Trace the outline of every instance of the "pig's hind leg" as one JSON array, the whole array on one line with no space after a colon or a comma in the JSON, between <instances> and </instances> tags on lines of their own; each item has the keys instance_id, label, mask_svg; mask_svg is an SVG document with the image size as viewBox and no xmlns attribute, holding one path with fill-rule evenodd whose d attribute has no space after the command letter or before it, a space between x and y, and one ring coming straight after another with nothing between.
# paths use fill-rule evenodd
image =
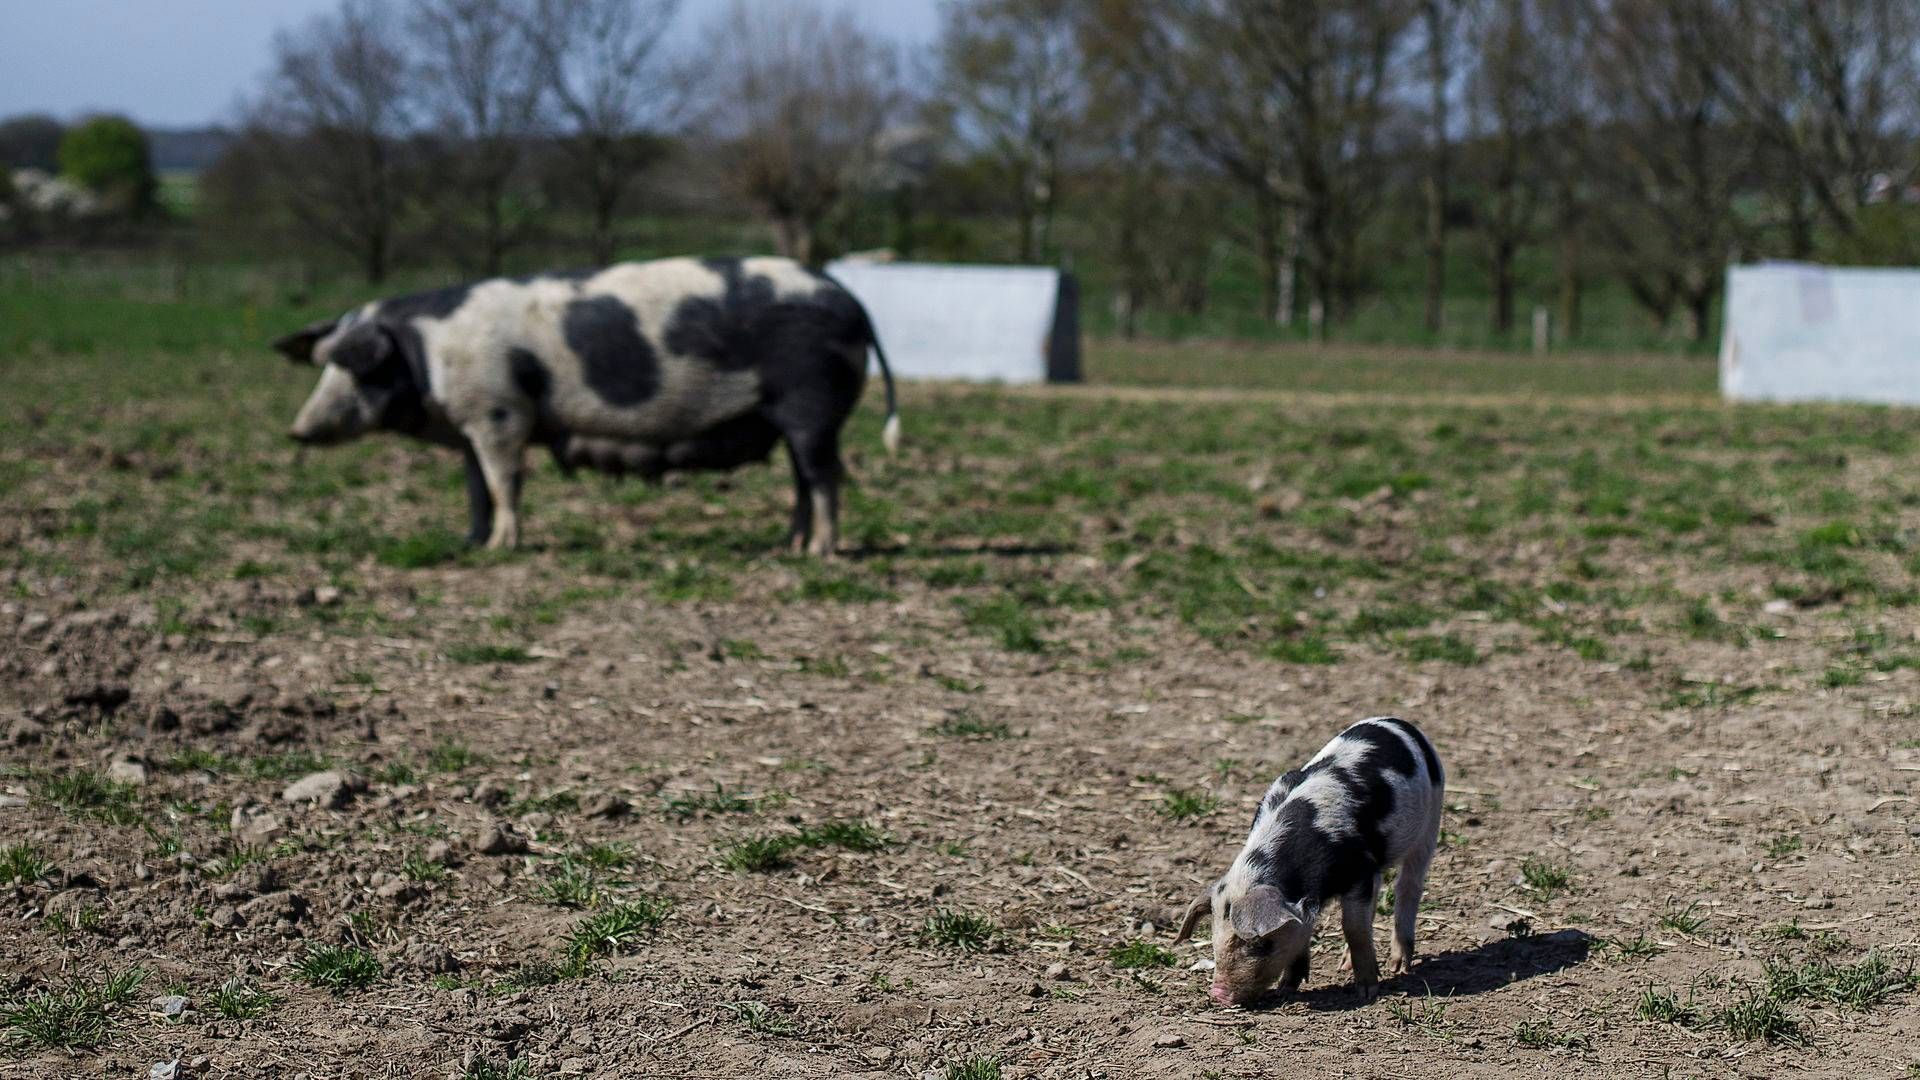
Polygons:
<instances>
[{"instance_id":1,"label":"pig's hind leg","mask_svg":"<svg viewBox=\"0 0 1920 1080\"><path fill-rule=\"evenodd\" d=\"M1343 933L1356 987L1369 999L1378 994L1379 969L1372 933L1376 902L1380 883L1378 877L1374 876L1354 887L1341 897L1341 917Z\"/></svg>"},{"instance_id":2,"label":"pig's hind leg","mask_svg":"<svg viewBox=\"0 0 1920 1080\"><path fill-rule=\"evenodd\" d=\"M1401 862L1394 886L1394 933L1389 955L1388 975L1408 974L1414 955L1417 917L1425 882L1436 847L1439 822L1438 806L1440 801L1437 793L1434 800L1436 806L1429 834L1416 844Z\"/></svg>"}]
</instances>

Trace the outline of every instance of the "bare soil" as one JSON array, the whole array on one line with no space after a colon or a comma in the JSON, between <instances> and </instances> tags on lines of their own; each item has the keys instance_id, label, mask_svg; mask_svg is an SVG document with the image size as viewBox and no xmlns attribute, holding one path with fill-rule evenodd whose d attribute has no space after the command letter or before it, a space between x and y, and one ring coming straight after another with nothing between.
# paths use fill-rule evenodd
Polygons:
<instances>
[{"instance_id":1,"label":"bare soil","mask_svg":"<svg viewBox=\"0 0 1920 1080\"><path fill-rule=\"evenodd\" d=\"M0 1058L0 1076L139 1076L165 1060L196 1077L478 1076L519 1061L528 1076L912 1077L991 1057L1005 1077L1506 1076L1561 1069L1582 1076L1907 1076L1920 1060L1920 1011L1910 990L1863 1011L1805 1000L1789 1004L1798 1039L1743 1039L1708 1017L1767 983L1764 962L1855 961L1872 950L1909 972L1920 949L1920 751L1912 712L1920 671L1900 666L1854 685L1820 686L1836 627L1819 609L1774 610L1765 647L1643 630L1659 665L1593 661L1523 638L1463 666L1354 642L1334 665L1291 664L1210 642L1178 617L1132 604L1055 610L1044 652L1015 652L968 623L946 593L906 575L866 602L790 602L806 569L774 556L745 558L730 599L670 601L618 584L575 599L498 662L453 662L474 623L560 571L539 540L526 557L403 569L364 560L344 600L306 563L243 581L208 576L193 587L191 631L143 591L104 592L16 567L0 616L0 719L10 773L0 781L0 843L32 845L53 871L0 889L0 987L9 999L136 966L151 973L103 1046L79 1052L18 1047ZM1430 879L1415 970L1370 1003L1346 988L1334 919L1324 922L1306 992L1250 1011L1210 1007L1200 946L1179 946L1173 965L1121 970L1108 954L1135 939L1166 945L1180 910L1228 862L1263 787L1353 719L1388 712L1427 730L1451 772L1446 838ZM598 911L646 896L672 901L666 920L550 985L511 989L516 970L560 960L580 910L542 893L568 853L631 844L631 865L599 872ZM1098 546L953 540L956 560L986 564L990 575L1124 588L1125 556ZM878 852L806 845L769 871L724 865L736 842L863 820L889 839ZM119 823L49 797L46 777L115 766L142 777ZM336 994L303 981L295 967L316 943L365 947L383 967L371 987ZM940 911L983 915L999 929L982 949L954 949L924 933ZM1674 671L1705 685L1775 683L1773 690L1702 707L1673 708ZM323 764L348 774L340 806L285 803L283 790ZM275 999L265 1016L221 1018L212 991L237 974ZM1649 987L1691 997L1701 1018L1688 1025L1643 1018L1637 1006ZM593 491L542 475L544 512L595 513ZM1414 546L1386 512L1360 527L1356 547ZM192 1002L183 1022L150 1016L147 1001L174 988ZM1219 806L1195 818L1171 815L1169 792L1205 793ZM314 615L348 605L371 620L363 633L340 633ZM1487 642L1495 632L1469 613L1448 616L1449 631ZM742 494L777 519L782 492L773 482ZM1696 572L1729 589L1748 571L1701 565ZM692 499L648 507L655 518L701 514Z\"/></svg>"}]
</instances>

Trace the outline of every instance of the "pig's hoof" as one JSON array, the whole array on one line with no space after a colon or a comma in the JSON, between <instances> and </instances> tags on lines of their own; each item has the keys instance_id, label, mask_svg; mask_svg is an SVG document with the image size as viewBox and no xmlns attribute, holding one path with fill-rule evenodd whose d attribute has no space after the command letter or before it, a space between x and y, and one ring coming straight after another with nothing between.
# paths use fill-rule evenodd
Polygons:
<instances>
[{"instance_id":1,"label":"pig's hoof","mask_svg":"<svg viewBox=\"0 0 1920 1080\"><path fill-rule=\"evenodd\" d=\"M1387 969L1388 976L1398 976L1410 974L1411 958L1406 955L1397 955L1390 957Z\"/></svg>"},{"instance_id":2,"label":"pig's hoof","mask_svg":"<svg viewBox=\"0 0 1920 1080\"><path fill-rule=\"evenodd\" d=\"M1382 987L1378 982L1356 984L1356 989L1363 1001L1369 1003L1374 1001L1381 995Z\"/></svg>"}]
</instances>

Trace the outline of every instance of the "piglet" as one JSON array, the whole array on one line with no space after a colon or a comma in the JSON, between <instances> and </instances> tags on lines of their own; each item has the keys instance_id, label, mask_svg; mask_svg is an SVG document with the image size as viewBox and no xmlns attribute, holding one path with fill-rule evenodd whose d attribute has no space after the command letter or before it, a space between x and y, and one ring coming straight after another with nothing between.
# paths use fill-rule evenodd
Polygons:
<instances>
[{"instance_id":1,"label":"piglet","mask_svg":"<svg viewBox=\"0 0 1920 1080\"><path fill-rule=\"evenodd\" d=\"M1247 1004L1279 979L1282 991L1295 991L1307 977L1312 930L1324 906L1337 896L1341 900L1342 924L1355 984L1370 999L1378 994L1379 971L1371 931L1384 868L1398 867L1394 888L1394 936L1388 964L1390 976L1407 972L1413 956L1416 915L1440 828L1444 786L1443 767L1430 741L1413 724L1397 718L1379 717L1358 722L1339 734L1304 766L1277 779L1257 806L1249 838L1226 874L1188 908L1176 944L1187 939L1202 916L1211 911L1215 969L1209 996L1220 1005Z\"/></svg>"}]
</instances>

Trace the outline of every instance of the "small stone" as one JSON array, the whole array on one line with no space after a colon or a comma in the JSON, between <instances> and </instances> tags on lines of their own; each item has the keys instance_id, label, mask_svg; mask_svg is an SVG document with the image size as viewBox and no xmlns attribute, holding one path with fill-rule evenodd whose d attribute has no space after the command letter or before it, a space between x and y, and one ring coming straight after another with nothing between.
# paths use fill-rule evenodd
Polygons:
<instances>
[{"instance_id":1,"label":"small stone","mask_svg":"<svg viewBox=\"0 0 1920 1080\"><path fill-rule=\"evenodd\" d=\"M178 1058L170 1061L154 1063L149 1069L148 1080L177 1080L180 1074Z\"/></svg>"},{"instance_id":2,"label":"small stone","mask_svg":"<svg viewBox=\"0 0 1920 1080\"><path fill-rule=\"evenodd\" d=\"M869 1062L877 1066L885 1064L893 1059L894 1051L890 1048L882 1046L872 1046L863 1051L863 1057Z\"/></svg>"},{"instance_id":3,"label":"small stone","mask_svg":"<svg viewBox=\"0 0 1920 1080\"><path fill-rule=\"evenodd\" d=\"M1144 937L1150 937L1154 934L1155 930L1154 924L1149 921L1142 921L1138 927L1139 934Z\"/></svg>"},{"instance_id":4,"label":"small stone","mask_svg":"<svg viewBox=\"0 0 1920 1080\"><path fill-rule=\"evenodd\" d=\"M1766 614L1775 615L1790 614L1793 610L1793 603L1787 599L1777 598L1767 601L1763 606L1763 610Z\"/></svg>"},{"instance_id":5,"label":"small stone","mask_svg":"<svg viewBox=\"0 0 1920 1080\"><path fill-rule=\"evenodd\" d=\"M336 606L342 601L342 593L339 588L332 586L321 586L313 589L313 602L322 607L331 607Z\"/></svg>"},{"instance_id":6,"label":"small stone","mask_svg":"<svg viewBox=\"0 0 1920 1080\"><path fill-rule=\"evenodd\" d=\"M156 1012L165 1017L172 1018L178 1018L189 1010L189 1000L183 995L168 995L151 999Z\"/></svg>"},{"instance_id":7,"label":"small stone","mask_svg":"<svg viewBox=\"0 0 1920 1080\"><path fill-rule=\"evenodd\" d=\"M287 787L282 793L282 800L291 804L311 803L329 809L337 809L345 806L352 796L352 789L345 774L338 771L328 770L307 775Z\"/></svg>"},{"instance_id":8,"label":"small stone","mask_svg":"<svg viewBox=\"0 0 1920 1080\"><path fill-rule=\"evenodd\" d=\"M471 848L476 853L482 855L503 855L523 853L529 848L526 840L503 824L495 823L482 832L473 842Z\"/></svg>"},{"instance_id":9,"label":"small stone","mask_svg":"<svg viewBox=\"0 0 1920 1080\"><path fill-rule=\"evenodd\" d=\"M444 840L435 840L427 845L423 852L423 857L427 862L450 866L453 858L451 846Z\"/></svg>"},{"instance_id":10,"label":"small stone","mask_svg":"<svg viewBox=\"0 0 1920 1080\"><path fill-rule=\"evenodd\" d=\"M1072 976L1068 968L1064 963L1056 962L1048 966L1045 970L1045 977L1050 980L1061 981L1070 981Z\"/></svg>"},{"instance_id":11,"label":"small stone","mask_svg":"<svg viewBox=\"0 0 1920 1080\"><path fill-rule=\"evenodd\" d=\"M109 779L118 783L139 786L147 783L147 770L145 765L137 760L129 758L121 758L111 763L108 768L107 775Z\"/></svg>"},{"instance_id":12,"label":"small stone","mask_svg":"<svg viewBox=\"0 0 1920 1080\"><path fill-rule=\"evenodd\" d=\"M375 892L380 898L393 901L400 904L408 903L422 894L422 890L417 883L401 878L397 878L380 885Z\"/></svg>"},{"instance_id":13,"label":"small stone","mask_svg":"<svg viewBox=\"0 0 1920 1080\"><path fill-rule=\"evenodd\" d=\"M210 923L215 927L221 929L231 929L241 924L242 920L237 908L229 904L216 907L212 912L209 918Z\"/></svg>"},{"instance_id":14,"label":"small stone","mask_svg":"<svg viewBox=\"0 0 1920 1080\"><path fill-rule=\"evenodd\" d=\"M1153 1041L1153 1047L1160 1049L1183 1048L1186 1044L1184 1037L1176 1033L1168 1032L1156 1036Z\"/></svg>"}]
</instances>

